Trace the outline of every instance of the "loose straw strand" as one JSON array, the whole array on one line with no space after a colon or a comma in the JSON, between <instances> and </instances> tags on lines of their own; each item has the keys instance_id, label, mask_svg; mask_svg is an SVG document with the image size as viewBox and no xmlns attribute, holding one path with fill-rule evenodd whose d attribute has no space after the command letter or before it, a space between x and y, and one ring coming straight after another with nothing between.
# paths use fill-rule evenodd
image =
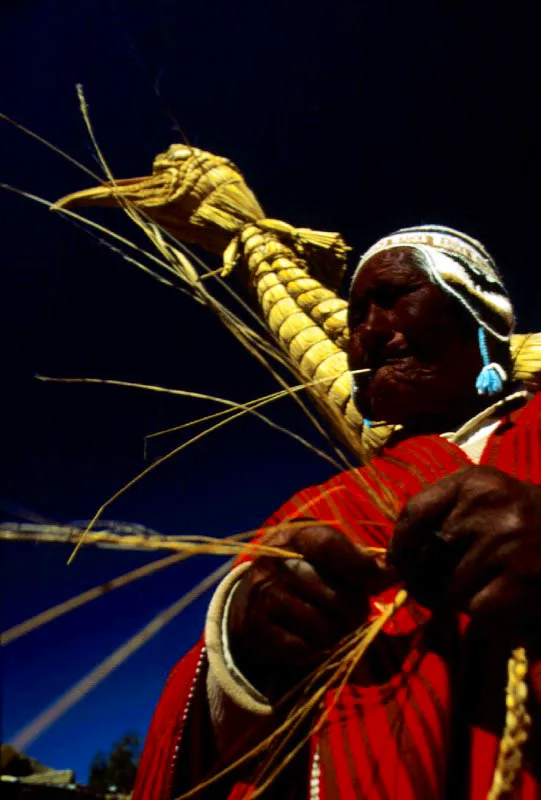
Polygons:
<instances>
[{"instance_id":1,"label":"loose straw strand","mask_svg":"<svg viewBox=\"0 0 541 800\"><path fill-rule=\"evenodd\" d=\"M133 570L96 587L79 594L36 615L0 633L0 646L4 646L69 612L117 588L121 587L166 567L180 562L188 557L186 554L180 553L171 555Z\"/></svg>"},{"instance_id":2,"label":"loose straw strand","mask_svg":"<svg viewBox=\"0 0 541 800\"><path fill-rule=\"evenodd\" d=\"M373 623L359 631L359 641L351 650L342 661L341 665L343 673L330 707L326 708L307 735L287 755L282 762L272 770L270 775L256 787L255 791L251 796L253 800L260 797L308 740L310 736L318 732L324 724L354 670L378 634L392 617L396 611L404 605L408 598L407 590L401 589L397 594L393 603L391 603ZM319 701L330 687L329 685L336 678L332 676L331 680L317 691L315 696ZM268 770L270 765L262 770L262 777ZM310 703L310 707L306 713L313 707L314 703Z\"/></svg>"},{"instance_id":3,"label":"loose straw strand","mask_svg":"<svg viewBox=\"0 0 541 800\"><path fill-rule=\"evenodd\" d=\"M276 756L293 733L323 698L328 689L340 678L340 682L337 691L346 683L354 668L376 636L397 610L405 604L408 596L406 590L399 590L393 603L386 607L378 619L347 636L307 682L305 693L309 691L323 671L336 664L336 658L340 656L340 663L336 665L336 672L305 701L298 704L289 714L286 720L280 726L261 742L216 774L175 798L175 800L186 800L190 797L196 796L205 788L256 756L265 753L272 753L259 775L259 780L272 769L272 774L262 786L257 786L251 796L254 800L260 795L261 791L273 781L290 760L289 756L279 765L273 769L272 764ZM315 723L308 735L301 743L294 748L294 753L298 751L310 735L321 727L329 712L328 708ZM285 740L280 741L281 735L285 735Z\"/></svg>"},{"instance_id":4,"label":"loose straw strand","mask_svg":"<svg viewBox=\"0 0 541 800\"><path fill-rule=\"evenodd\" d=\"M102 681L106 677L162 629L169 622L222 578L228 572L232 565L230 561L218 568L177 601L157 615L137 633L117 649L40 714L15 736L12 742L16 749L23 751L49 727Z\"/></svg>"}]
</instances>

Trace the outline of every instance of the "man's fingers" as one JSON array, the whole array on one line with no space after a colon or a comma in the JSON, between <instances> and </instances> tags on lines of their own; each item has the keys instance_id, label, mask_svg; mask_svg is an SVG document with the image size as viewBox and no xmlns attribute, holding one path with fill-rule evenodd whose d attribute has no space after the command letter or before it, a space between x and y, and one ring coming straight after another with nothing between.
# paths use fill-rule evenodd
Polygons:
<instances>
[{"instance_id":1,"label":"man's fingers","mask_svg":"<svg viewBox=\"0 0 541 800\"><path fill-rule=\"evenodd\" d=\"M330 638L330 626L326 617L311 605L289 590L288 586L277 586L265 599L262 604L268 619L305 641L314 649L319 649L327 646Z\"/></svg>"},{"instance_id":2,"label":"man's fingers","mask_svg":"<svg viewBox=\"0 0 541 800\"><path fill-rule=\"evenodd\" d=\"M299 554L299 558L284 559L266 555L256 558L242 579L230 605L228 623L233 656L257 684L257 671L264 673L266 684L273 674L284 677L283 667L304 667L315 663L332 644L364 621L369 610L368 596L388 586L392 570L382 570L373 559L368 557L340 531L328 525L311 522L294 531L276 533L282 545Z\"/></svg>"},{"instance_id":3,"label":"man's fingers","mask_svg":"<svg viewBox=\"0 0 541 800\"><path fill-rule=\"evenodd\" d=\"M453 473L421 491L406 504L396 524L389 548L387 559L406 580L419 572L430 558L431 553L426 552L428 548L440 550L439 543L443 549L448 542L443 538L440 543L434 542L434 536L441 528L444 521L456 502L460 483L460 473Z\"/></svg>"},{"instance_id":4,"label":"man's fingers","mask_svg":"<svg viewBox=\"0 0 541 800\"><path fill-rule=\"evenodd\" d=\"M301 666L313 660L314 652L305 639L286 629L282 626L275 623L269 623L265 629L265 640L262 644L261 648L261 652L266 654L267 659L269 663L280 664L286 666Z\"/></svg>"},{"instance_id":5,"label":"man's fingers","mask_svg":"<svg viewBox=\"0 0 541 800\"><path fill-rule=\"evenodd\" d=\"M306 560L300 558L296 559L291 558L284 561L284 566L287 570L286 581L303 599L315 605L323 611L330 613L337 613L340 608L340 601L338 593L324 582L314 566Z\"/></svg>"},{"instance_id":6,"label":"man's fingers","mask_svg":"<svg viewBox=\"0 0 541 800\"><path fill-rule=\"evenodd\" d=\"M336 613L340 608L340 600L337 592L325 583L315 568L309 562L302 558L292 558L284 560L268 556L264 556L257 559L252 569L254 574L253 582L258 584L258 592L273 590L277 586L285 586L302 599L326 613Z\"/></svg>"},{"instance_id":7,"label":"man's fingers","mask_svg":"<svg viewBox=\"0 0 541 800\"><path fill-rule=\"evenodd\" d=\"M527 643L529 637L533 634L537 642L541 623L541 600L539 586L512 579L507 573L497 577L481 589L471 600L466 611L485 629L493 629L498 631L499 636L505 631L510 632L515 638L517 642ZM530 608L528 614L520 613L526 608Z\"/></svg>"},{"instance_id":8,"label":"man's fingers","mask_svg":"<svg viewBox=\"0 0 541 800\"><path fill-rule=\"evenodd\" d=\"M487 586L504 571L506 563L520 547L520 543L512 537L494 536L492 537L482 537L474 541L464 554L454 570L449 585L450 598L457 607L466 608L474 596Z\"/></svg>"},{"instance_id":9,"label":"man's fingers","mask_svg":"<svg viewBox=\"0 0 541 800\"><path fill-rule=\"evenodd\" d=\"M271 525L269 530L263 535L259 542L261 544L287 549L291 549L291 541L292 537L306 526L317 525L317 521L309 517L299 517L280 523L275 526Z\"/></svg>"},{"instance_id":10,"label":"man's fingers","mask_svg":"<svg viewBox=\"0 0 541 800\"><path fill-rule=\"evenodd\" d=\"M338 592L356 590L370 594L372 590L371 584L377 584L379 575L379 568L373 559L368 557L340 531L328 526L312 525L294 535L291 543L293 548L307 560L315 569L325 583Z\"/></svg>"}]
</instances>

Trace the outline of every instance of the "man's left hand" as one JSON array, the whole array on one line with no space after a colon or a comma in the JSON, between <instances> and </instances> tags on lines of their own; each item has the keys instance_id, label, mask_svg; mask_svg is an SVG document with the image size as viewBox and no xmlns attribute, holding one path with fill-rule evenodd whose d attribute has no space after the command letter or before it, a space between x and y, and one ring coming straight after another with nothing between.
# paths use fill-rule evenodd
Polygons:
<instances>
[{"instance_id":1,"label":"man's left hand","mask_svg":"<svg viewBox=\"0 0 541 800\"><path fill-rule=\"evenodd\" d=\"M415 597L428 605L446 600L483 624L497 624L500 631L541 640L541 488L509 476L499 470L482 466L467 466L424 489L407 503L396 525L389 551L389 560Z\"/></svg>"}]
</instances>

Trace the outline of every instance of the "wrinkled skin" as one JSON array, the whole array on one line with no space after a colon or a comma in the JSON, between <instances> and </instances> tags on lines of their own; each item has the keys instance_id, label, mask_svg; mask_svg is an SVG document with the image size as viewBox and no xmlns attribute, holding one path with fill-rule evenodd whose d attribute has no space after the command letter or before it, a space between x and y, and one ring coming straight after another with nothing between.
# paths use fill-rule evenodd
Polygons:
<instances>
[{"instance_id":1,"label":"wrinkled skin","mask_svg":"<svg viewBox=\"0 0 541 800\"><path fill-rule=\"evenodd\" d=\"M230 644L236 663L252 683L269 696L278 696L296 682L301 675L322 660L330 647L365 621L368 613L368 596L382 590L389 582L389 574L377 566L373 559L367 557L340 531L330 526L307 521L305 526L278 532L265 541L303 555L305 560L291 559L285 561L270 557L259 557L241 581L232 601L229 619Z\"/></svg>"},{"instance_id":2,"label":"wrinkled skin","mask_svg":"<svg viewBox=\"0 0 541 800\"><path fill-rule=\"evenodd\" d=\"M388 557L414 594L430 604L439 602L443 597L455 607L468 613L472 618L519 642L539 635L541 628L541 489L489 467L467 466L435 483L410 500L397 522Z\"/></svg>"},{"instance_id":3,"label":"wrinkled skin","mask_svg":"<svg viewBox=\"0 0 541 800\"><path fill-rule=\"evenodd\" d=\"M432 282L424 272L413 264L411 248L397 248L397 252L379 254L368 261L357 276L350 292L348 361L351 370L370 369L371 373L354 376L354 399L362 413L370 419L405 425L410 433L436 433L453 430L490 402L476 394L475 382L482 366L477 339L477 324L458 301Z\"/></svg>"},{"instance_id":4,"label":"wrinkled skin","mask_svg":"<svg viewBox=\"0 0 541 800\"><path fill-rule=\"evenodd\" d=\"M257 687L278 695L296 675L295 669L323 661L328 646L367 620L368 596L398 577L416 597L428 605L445 604L471 614L472 622L493 631L503 640L526 643L537 650L541 637L541 489L486 467L470 466L433 484L411 499L403 510L391 542L389 561L396 573L381 571L375 564L369 565L342 533L326 526L309 523L305 529L281 533L280 544L306 557L292 569L275 559L259 557L243 578L233 600L229 624L233 657ZM370 375L355 378L354 396L359 409L369 418L403 424L410 434L452 431L496 398L478 398L474 382L482 366L476 336L476 325L456 300L448 296L412 263L409 248L400 248L391 259L374 257L362 269L351 290L349 361L351 370L371 368ZM273 686L273 677L279 673L283 679Z\"/></svg>"}]
</instances>

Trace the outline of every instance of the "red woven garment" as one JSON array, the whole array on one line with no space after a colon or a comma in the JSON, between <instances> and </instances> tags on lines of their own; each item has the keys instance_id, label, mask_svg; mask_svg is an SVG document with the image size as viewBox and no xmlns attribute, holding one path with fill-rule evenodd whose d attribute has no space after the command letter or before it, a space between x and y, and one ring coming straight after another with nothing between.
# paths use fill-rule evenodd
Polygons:
<instances>
[{"instance_id":1,"label":"red woven garment","mask_svg":"<svg viewBox=\"0 0 541 800\"><path fill-rule=\"evenodd\" d=\"M492 669L492 653L469 645L467 621L457 615L431 616L412 600L398 612L369 649L360 675L355 675L337 697L333 689L324 698L328 716L299 763L265 797L293 798L318 797L322 800L427 800L456 797L485 800L491 782L503 723L505 676ZM459 448L436 435L406 439L372 461L370 467L339 474L326 483L300 491L266 522L266 526L298 517L333 520L351 537L369 546L387 547L394 526L373 500L391 491L399 509L425 486L471 462ZM218 763L206 699L206 659L202 642L176 665L168 680L150 726L134 792L134 800L166 800L192 788L216 769ZM541 395L537 395L527 406L509 416L489 439L481 461L523 480L541 485ZM536 720L514 798L525 800L541 799L540 765L534 755L538 733ZM193 796L237 800L249 797L252 764L212 789ZM318 787L310 786L310 759L317 750L319 757ZM393 592L375 600L390 602ZM534 692L529 703L538 703ZM538 663L531 670L540 675Z\"/></svg>"}]
</instances>

